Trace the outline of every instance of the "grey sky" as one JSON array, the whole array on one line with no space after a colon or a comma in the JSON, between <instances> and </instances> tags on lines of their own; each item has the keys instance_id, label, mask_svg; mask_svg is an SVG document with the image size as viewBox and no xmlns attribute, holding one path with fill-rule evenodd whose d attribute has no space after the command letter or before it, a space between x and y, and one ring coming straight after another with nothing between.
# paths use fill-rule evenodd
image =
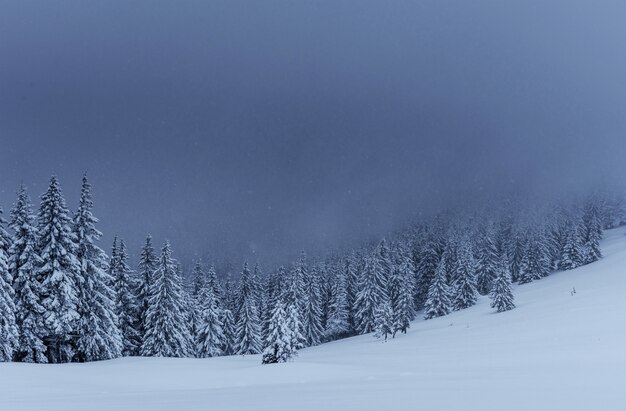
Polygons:
<instances>
[{"instance_id":1,"label":"grey sky","mask_svg":"<svg viewBox=\"0 0 626 411\"><path fill-rule=\"evenodd\" d=\"M554 191L586 186L596 181L620 182L626 159L626 4L621 1L246 1L0 1L0 203L8 210L20 181L26 182L36 203L51 173L58 173L71 206L75 206L82 173L87 171L94 185L96 208L107 243L116 232L136 251L148 231L159 241L168 236L178 256L258 256L269 264L290 258L303 248L315 251L379 235L420 213L503 192Z\"/></svg>"}]
</instances>

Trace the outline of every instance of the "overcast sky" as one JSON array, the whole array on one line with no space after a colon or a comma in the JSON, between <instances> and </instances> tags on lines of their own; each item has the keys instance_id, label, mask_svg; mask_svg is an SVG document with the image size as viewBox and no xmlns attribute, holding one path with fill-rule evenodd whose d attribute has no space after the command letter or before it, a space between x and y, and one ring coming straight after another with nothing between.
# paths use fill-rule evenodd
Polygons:
<instances>
[{"instance_id":1,"label":"overcast sky","mask_svg":"<svg viewBox=\"0 0 626 411\"><path fill-rule=\"evenodd\" d=\"M147 232L159 242L169 237L179 258L228 256L259 258L269 265L291 259L302 247L314 252L380 235L422 213L428 213L472 199L493 197L499 194L583 188L600 181L614 183L626 178L626 3L622 1L368 1L360 0L270 1L3 1L0 5L0 202L8 210L21 180L27 185L36 204L52 172L58 174L72 209L76 205L82 172L89 174L107 248L115 232L136 252Z\"/></svg>"}]
</instances>

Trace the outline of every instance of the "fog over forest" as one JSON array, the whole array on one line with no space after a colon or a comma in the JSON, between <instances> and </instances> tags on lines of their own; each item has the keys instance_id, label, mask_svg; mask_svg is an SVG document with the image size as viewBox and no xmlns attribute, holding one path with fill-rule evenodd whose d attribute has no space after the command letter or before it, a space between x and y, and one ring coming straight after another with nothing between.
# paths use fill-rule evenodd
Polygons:
<instances>
[{"instance_id":1,"label":"fog over forest","mask_svg":"<svg viewBox=\"0 0 626 411\"><path fill-rule=\"evenodd\" d=\"M520 202L532 202L567 193L583 193L600 186L621 189L626 170L626 81L626 7L619 2L545 1L505 2L399 1L229 2L138 2L110 1L101 4L72 1L4 2L0 8L0 56L12 56L0 63L0 203L6 211L11 208L19 184L24 181L36 205L53 172L58 175L71 209L76 207L83 172L87 172L94 187L95 210L107 250L115 234L123 237L136 254L147 232L159 243L169 237L177 257L188 263L199 255L207 259L258 260L268 266L293 260L303 248L313 255L375 239L418 218L448 209L510 196Z\"/></svg>"}]
</instances>

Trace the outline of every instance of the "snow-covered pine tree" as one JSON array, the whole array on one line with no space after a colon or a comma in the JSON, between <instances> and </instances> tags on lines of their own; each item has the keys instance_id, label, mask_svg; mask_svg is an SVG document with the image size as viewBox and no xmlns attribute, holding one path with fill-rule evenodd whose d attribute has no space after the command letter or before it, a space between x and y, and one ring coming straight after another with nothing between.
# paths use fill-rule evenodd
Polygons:
<instances>
[{"instance_id":1,"label":"snow-covered pine tree","mask_svg":"<svg viewBox=\"0 0 626 411\"><path fill-rule=\"evenodd\" d=\"M122 340L122 356L129 356L138 355L139 347L141 343L138 328L139 322L137 318L139 314L139 309L136 296L134 292L138 288L134 280L132 271L128 263L128 255L124 241L120 240L117 246L117 236L113 245L111 261L110 263L113 268L113 287L115 291L115 298L116 313L118 320L118 324Z\"/></svg>"},{"instance_id":2,"label":"snow-covered pine tree","mask_svg":"<svg viewBox=\"0 0 626 411\"><path fill-rule=\"evenodd\" d=\"M147 311L145 328L146 332L141 348L141 356L170 357L185 357L189 354L188 340L189 342L188 329L185 323L182 283L176 272L176 264L171 255L172 253L169 242L164 242L150 289L149 307Z\"/></svg>"},{"instance_id":3,"label":"snow-covered pine tree","mask_svg":"<svg viewBox=\"0 0 626 411\"><path fill-rule=\"evenodd\" d=\"M196 336L196 352L198 357L205 358L222 355L222 349L225 339L221 321L220 320L220 312L219 303L213 289L206 281L200 292L198 300L199 306L199 315Z\"/></svg>"},{"instance_id":4,"label":"snow-covered pine tree","mask_svg":"<svg viewBox=\"0 0 626 411\"><path fill-rule=\"evenodd\" d=\"M193 300L198 300L199 297L206 284L207 278L202 266L202 263L199 259L194 265L191 276L192 277L191 292L191 296L195 299Z\"/></svg>"},{"instance_id":5,"label":"snow-covered pine tree","mask_svg":"<svg viewBox=\"0 0 626 411\"><path fill-rule=\"evenodd\" d=\"M396 247L394 254L394 261L389 289L392 313L393 315L393 337L399 331L405 334L410 326L410 322L415 316L413 304L414 284L415 276L413 266L413 260L400 247Z\"/></svg>"},{"instance_id":6,"label":"snow-covered pine tree","mask_svg":"<svg viewBox=\"0 0 626 411\"><path fill-rule=\"evenodd\" d=\"M356 299L358 291L360 271L359 268L359 260L355 254L356 253L351 253L344 262L343 270L346 284L346 299L348 314L348 333L353 334L357 332L356 309Z\"/></svg>"},{"instance_id":7,"label":"snow-covered pine tree","mask_svg":"<svg viewBox=\"0 0 626 411\"><path fill-rule=\"evenodd\" d=\"M208 270L206 276L206 284L212 291L216 298L220 299L223 293L221 289L220 284L218 280L216 271L215 266L211 265Z\"/></svg>"},{"instance_id":8,"label":"snow-covered pine tree","mask_svg":"<svg viewBox=\"0 0 626 411\"><path fill-rule=\"evenodd\" d=\"M456 281L453 286L452 310L459 310L467 308L474 305L477 301L476 274L476 265L469 240L466 240L461 243L457 253L458 257Z\"/></svg>"},{"instance_id":9,"label":"snow-covered pine tree","mask_svg":"<svg viewBox=\"0 0 626 411\"><path fill-rule=\"evenodd\" d=\"M238 296L238 310L236 331L237 339L237 353L242 355L259 353L261 349L260 321L258 315L256 304L257 298L251 274L248 268L247 262L245 262L243 267L242 274Z\"/></svg>"},{"instance_id":10,"label":"snow-covered pine tree","mask_svg":"<svg viewBox=\"0 0 626 411\"><path fill-rule=\"evenodd\" d=\"M419 264L417 267L417 277L414 301L415 306L417 310L423 309L428 296L430 286L435 276L443 251L443 241L439 233L431 229L428 233L426 238L419 251Z\"/></svg>"},{"instance_id":11,"label":"snow-covered pine tree","mask_svg":"<svg viewBox=\"0 0 626 411\"><path fill-rule=\"evenodd\" d=\"M78 299L77 285L80 280L79 276L80 270L76 254L75 236L72 230L72 221L56 176L52 176L47 190L41 197L41 202L38 217L38 237L37 252L39 256L39 265L37 269L37 275L41 283L42 306L45 310L44 317L44 325L46 329L46 333L43 339L47 349L48 360L55 363L71 361L74 355L76 335L79 315L77 311Z\"/></svg>"},{"instance_id":12,"label":"snow-covered pine tree","mask_svg":"<svg viewBox=\"0 0 626 411\"><path fill-rule=\"evenodd\" d=\"M6 362L11 361L18 346L18 330L16 322L16 313L14 299L14 291L12 287L13 281L8 262L8 252L11 246L11 238L5 227L6 222L2 216L2 209L0 209L0 362Z\"/></svg>"},{"instance_id":13,"label":"snow-covered pine tree","mask_svg":"<svg viewBox=\"0 0 626 411\"><path fill-rule=\"evenodd\" d=\"M189 317L189 323L190 333L193 338L193 344L196 348L199 336L198 336L201 320L201 313L203 305L202 297L205 291L207 279L200 260L198 260L194 265L191 276L191 288L186 302L187 308L186 312ZM218 297L214 294L211 294L216 298Z\"/></svg>"},{"instance_id":14,"label":"snow-covered pine tree","mask_svg":"<svg viewBox=\"0 0 626 411\"><path fill-rule=\"evenodd\" d=\"M600 213L595 201L590 199L585 206L583 218L583 231L584 255L584 263L587 264L594 262L600 259L602 255L600 248L600 241L602 238L603 233L602 224Z\"/></svg>"},{"instance_id":15,"label":"snow-covered pine tree","mask_svg":"<svg viewBox=\"0 0 626 411\"><path fill-rule=\"evenodd\" d=\"M157 264L157 258L152 243L152 237L148 235L142 248L140 256L138 277L137 278L137 286L136 297L138 313L137 318L139 322L137 329L139 336L140 344L142 343L146 332L145 328L147 312L149 306L150 290Z\"/></svg>"},{"instance_id":16,"label":"snow-covered pine tree","mask_svg":"<svg viewBox=\"0 0 626 411\"><path fill-rule=\"evenodd\" d=\"M288 317L289 325L289 329L292 331L291 336L291 347L296 350L302 347L303 342L304 338L300 331L302 329L300 321L300 316L297 308L295 304L288 304L286 312Z\"/></svg>"},{"instance_id":17,"label":"snow-covered pine tree","mask_svg":"<svg viewBox=\"0 0 626 411\"><path fill-rule=\"evenodd\" d=\"M283 307L282 302L278 302L272 313L270 321L268 341L266 347L263 352L262 361L263 364L268 364L285 362L295 356L297 351L293 343L293 332L290 327L290 322L288 316Z\"/></svg>"},{"instance_id":18,"label":"snow-covered pine tree","mask_svg":"<svg viewBox=\"0 0 626 411\"><path fill-rule=\"evenodd\" d=\"M91 187L85 175L83 180L78 210L75 215L73 229L75 235L77 248L76 253L80 269L79 273L78 292L79 297L77 310L80 316L77 330L78 338L76 344L76 361L90 361L110 359L121 356L122 341L115 309L115 293L111 286L112 279L107 272L107 258L103 250L96 245L102 234L95 226L98 220L92 213L93 204L91 193Z\"/></svg>"},{"instance_id":19,"label":"snow-covered pine tree","mask_svg":"<svg viewBox=\"0 0 626 411\"><path fill-rule=\"evenodd\" d=\"M15 292L15 303L16 321L19 332L19 342L15 358L18 361L34 363L44 363L48 361L45 354L46 348L42 339L45 333L43 316L45 312L42 302L43 297L40 283L37 277L37 268L40 264L39 257L36 252L36 229L33 224L33 217L31 213L31 203L25 187L21 185L16 202L11 212L10 228L14 231L13 239L9 252L9 268L13 281L13 285Z\"/></svg>"},{"instance_id":20,"label":"snow-covered pine tree","mask_svg":"<svg viewBox=\"0 0 626 411\"><path fill-rule=\"evenodd\" d=\"M257 313L260 317L261 310L263 303L263 299L264 293L262 280L263 276L262 270L260 264L256 262L252 272L251 279L251 286L255 300L255 305L257 309Z\"/></svg>"},{"instance_id":21,"label":"snow-covered pine tree","mask_svg":"<svg viewBox=\"0 0 626 411\"><path fill-rule=\"evenodd\" d=\"M546 237L539 230L533 230L533 232L528 234L520 267L519 274L519 283L522 284L531 282L542 278L548 275L550 271L550 260Z\"/></svg>"},{"instance_id":22,"label":"snow-covered pine tree","mask_svg":"<svg viewBox=\"0 0 626 411\"><path fill-rule=\"evenodd\" d=\"M319 307L320 305L320 324L322 331L322 337L321 341L323 342L326 329L327 329L331 309L331 305L333 305L335 288L336 271L335 264L329 261L318 268L319 279L320 299Z\"/></svg>"},{"instance_id":23,"label":"snow-covered pine tree","mask_svg":"<svg viewBox=\"0 0 626 411\"><path fill-rule=\"evenodd\" d=\"M374 337L383 338L385 342L390 334L394 334L393 319L393 313L391 305L388 301L383 303L376 309L375 318L375 324L374 328L375 332Z\"/></svg>"},{"instance_id":24,"label":"snow-covered pine tree","mask_svg":"<svg viewBox=\"0 0 626 411\"><path fill-rule=\"evenodd\" d=\"M325 333L325 340L332 340L348 336L350 332L349 315L349 306L347 296L347 287L346 270L341 270L337 272L337 276L335 284L334 295L329 311L329 317Z\"/></svg>"},{"instance_id":25,"label":"snow-covered pine tree","mask_svg":"<svg viewBox=\"0 0 626 411\"><path fill-rule=\"evenodd\" d=\"M236 350L236 326L234 318L231 311L228 309L222 309L219 313L219 319L222 326L223 340L220 349L222 355L231 355L235 354Z\"/></svg>"},{"instance_id":26,"label":"snow-covered pine tree","mask_svg":"<svg viewBox=\"0 0 626 411\"><path fill-rule=\"evenodd\" d=\"M582 265L584 261L584 251L581 246L583 242L579 231L580 225L578 220L575 216L569 219L568 225L565 230L565 235L563 245L561 251L561 256L559 264L559 270L568 270L576 268Z\"/></svg>"},{"instance_id":27,"label":"snow-covered pine tree","mask_svg":"<svg viewBox=\"0 0 626 411\"><path fill-rule=\"evenodd\" d=\"M294 308L298 317L297 320L298 328L295 334L301 338L300 342L296 346L297 349L303 348L306 344L304 322L305 305L306 301L305 283L305 279L307 275L306 260L306 255L303 251L298 262L294 266L290 274L288 281L288 285L284 290L281 300L289 309Z\"/></svg>"},{"instance_id":28,"label":"snow-covered pine tree","mask_svg":"<svg viewBox=\"0 0 626 411\"><path fill-rule=\"evenodd\" d=\"M364 270L359 287L355 304L357 309L356 316L357 328L361 334L368 333L374 331L376 310L383 304L389 301L389 297L387 293L387 284L384 269L381 265L377 253L366 257Z\"/></svg>"},{"instance_id":29,"label":"snow-covered pine tree","mask_svg":"<svg viewBox=\"0 0 626 411\"><path fill-rule=\"evenodd\" d=\"M494 236L494 231L489 222L488 226L481 230L481 236L482 238L478 254L476 269L477 283L477 289L480 294L487 295L491 289L494 280L496 275L496 267L501 257L498 254Z\"/></svg>"},{"instance_id":30,"label":"snow-covered pine tree","mask_svg":"<svg viewBox=\"0 0 626 411\"><path fill-rule=\"evenodd\" d=\"M305 294L304 315L302 319L304 326L304 334L306 346L311 346L318 345L321 341L323 333L323 330L321 326L320 293L319 277L317 268L314 267L313 269L309 270L305 278Z\"/></svg>"},{"instance_id":31,"label":"snow-covered pine tree","mask_svg":"<svg viewBox=\"0 0 626 411\"><path fill-rule=\"evenodd\" d=\"M443 255L430 287L427 300L425 304L425 319L429 319L449 314L451 309L450 294L451 296L450 288L447 282L447 273L446 260Z\"/></svg>"},{"instance_id":32,"label":"snow-covered pine tree","mask_svg":"<svg viewBox=\"0 0 626 411\"><path fill-rule=\"evenodd\" d=\"M275 272L270 273L267 283L265 295L265 302L262 315L262 339L265 343L269 334L269 324L271 317L273 311L280 299L282 291L281 288L282 280L285 279L286 273L284 266L280 266Z\"/></svg>"},{"instance_id":33,"label":"snow-covered pine tree","mask_svg":"<svg viewBox=\"0 0 626 411\"><path fill-rule=\"evenodd\" d=\"M497 273L490 296L491 300L491 307L496 309L499 312L507 311L515 308L514 301L514 297L512 291L512 285L509 271L507 265L502 261L497 264Z\"/></svg>"}]
</instances>

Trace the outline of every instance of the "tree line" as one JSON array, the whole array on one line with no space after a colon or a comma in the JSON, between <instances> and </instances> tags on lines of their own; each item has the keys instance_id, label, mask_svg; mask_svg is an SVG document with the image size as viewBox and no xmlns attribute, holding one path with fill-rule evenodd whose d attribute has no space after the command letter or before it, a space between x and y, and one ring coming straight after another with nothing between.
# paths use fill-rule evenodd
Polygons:
<instances>
[{"instance_id":1,"label":"tree line","mask_svg":"<svg viewBox=\"0 0 626 411\"><path fill-rule=\"evenodd\" d=\"M184 276L167 240L157 252L149 235L144 242L136 270L130 266L128 248L122 239L115 238L109 257L98 245L102 234L97 227L89 181L85 175L76 212L69 212L57 178L53 175L35 216L26 188L21 186L8 220L0 218L0 360L41 363L85 362L128 356L183 357L208 357L262 353L262 363L284 362L295 356L298 349L350 336L372 332L382 340L406 332L417 315L430 319L473 306L481 295L490 295L492 307L499 312L515 308L512 283L528 283L542 278L557 270L569 270L601 259L600 241L603 230L623 223L622 200L598 194L556 205L526 208L501 203L487 210L447 213L390 235L387 239L326 258L309 260L304 252L288 267L281 266L264 276L258 263L251 268L245 261L239 278L219 276L214 267L196 263L190 276Z\"/></svg>"}]
</instances>

